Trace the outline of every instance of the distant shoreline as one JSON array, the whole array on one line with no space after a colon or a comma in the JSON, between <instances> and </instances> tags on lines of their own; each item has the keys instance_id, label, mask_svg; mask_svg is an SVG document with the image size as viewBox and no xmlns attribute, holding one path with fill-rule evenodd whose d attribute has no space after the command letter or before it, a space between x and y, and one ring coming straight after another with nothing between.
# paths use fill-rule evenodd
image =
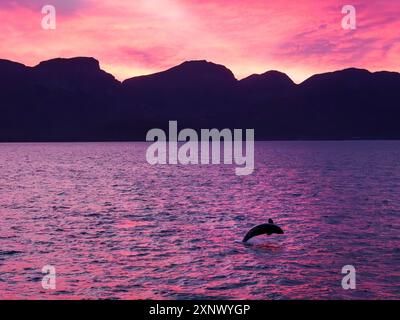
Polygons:
<instances>
[{"instance_id":1,"label":"distant shoreline","mask_svg":"<svg viewBox=\"0 0 400 320\"><path fill-rule=\"evenodd\" d=\"M271 139L255 140L255 142L319 142L335 142L335 141L339 142L368 141L400 141L400 138L372 138L348 139L350 138L337 139L331 138L333 139ZM37 141L0 141L0 144L24 144L33 143L31 144L38 143L71 143L127 143L131 142L152 143L144 140L39 140ZM183 144L184 142L178 142Z\"/></svg>"},{"instance_id":2,"label":"distant shoreline","mask_svg":"<svg viewBox=\"0 0 400 320\"><path fill-rule=\"evenodd\" d=\"M255 141L306 140L400 140L400 127L397 122L400 117L400 73L383 71L372 73L364 69L351 68L315 75L300 84L296 84L285 74L278 71L271 71L237 80L231 71L224 66L202 60L185 62L168 70L150 75L131 78L121 83L111 75L101 70L99 62L95 58L80 57L68 59L52 59L32 68L10 61L0 60L0 86L2 90L0 96L0 142L57 142L144 141L147 131L156 128L165 129L170 121L179 121L179 128L191 128L195 130L202 128L244 128L255 129Z\"/></svg>"}]
</instances>

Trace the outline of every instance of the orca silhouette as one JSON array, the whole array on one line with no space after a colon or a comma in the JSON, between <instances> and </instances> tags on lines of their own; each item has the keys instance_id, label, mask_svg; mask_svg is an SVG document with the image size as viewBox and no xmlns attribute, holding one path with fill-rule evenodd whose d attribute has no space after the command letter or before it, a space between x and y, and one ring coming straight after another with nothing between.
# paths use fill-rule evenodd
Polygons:
<instances>
[{"instance_id":1,"label":"orca silhouette","mask_svg":"<svg viewBox=\"0 0 400 320\"><path fill-rule=\"evenodd\" d=\"M249 230L243 239L242 242L246 242L250 239L256 236L264 234L270 235L274 233L279 234L284 234L283 230L277 225L275 224L274 223L272 219L268 219L268 223L258 225Z\"/></svg>"}]
</instances>

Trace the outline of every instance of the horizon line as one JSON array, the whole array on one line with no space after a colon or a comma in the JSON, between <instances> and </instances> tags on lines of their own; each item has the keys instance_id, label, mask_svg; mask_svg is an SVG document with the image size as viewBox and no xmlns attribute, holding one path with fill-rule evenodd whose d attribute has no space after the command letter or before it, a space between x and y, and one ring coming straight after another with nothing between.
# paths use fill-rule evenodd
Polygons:
<instances>
[{"instance_id":1,"label":"horizon line","mask_svg":"<svg viewBox=\"0 0 400 320\"><path fill-rule=\"evenodd\" d=\"M0 58L0 60L6 61L22 65L29 68L34 68L38 67L41 63L56 60L58 59L63 60L70 60L82 58L85 59L93 59L99 63L99 69L113 76L115 80L121 83L121 84L127 80L139 77L149 76L165 72L181 65L185 63L192 62L204 62L224 67L228 70L233 74L235 80L240 81L248 78L252 76L259 76L269 72L278 72L286 75L294 84L299 85L305 82L311 78L318 75L326 74L348 70L352 69L357 70L366 71L371 74L383 72L394 73L400 74L400 71L386 70L372 71L368 69L351 66L341 69L332 70L313 74L302 81L298 82L294 81L290 75L285 72L279 70L273 69L267 70L261 73L253 73L239 79L232 70L228 67L223 64L218 63L204 59L185 60L180 63L159 71L154 72L145 74L134 75L130 77L123 80L118 79L114 74L102 68L102 64L100 60L92 56L72 56L70 57L57 57L43 60L38 63L34 65L28 65L21 62L8 59L4 58Z\"/></svg>"}]
</instances>

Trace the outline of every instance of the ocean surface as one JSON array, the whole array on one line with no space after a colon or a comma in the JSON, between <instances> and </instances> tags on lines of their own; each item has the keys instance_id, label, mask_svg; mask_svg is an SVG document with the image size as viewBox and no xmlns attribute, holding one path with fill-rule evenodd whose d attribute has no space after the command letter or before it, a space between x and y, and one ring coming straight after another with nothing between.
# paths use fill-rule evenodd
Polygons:
<instances>
[{"instance_id":1,"label":"ocean surface","mask_svg":"<svg viewBox=\"0 0 400 320\"><path fill-rule=\"evenodd\" d=\"M176 165L150 166L145 159L146 143L66 143L0 144L0 298L9 299L258 299L400 299L400 141L274 142L257 142L255 148L255 172L248 176L235 176L233 165ZM284 235L258 236L246 244L241 243L244 234L254 225L266 222L270 217L286 231ZM56 290L42 289L42 267L50 264L56 268ZM342 289L342 268L352 264L356 270L356 290Z\"/></svg>"}]
</instances>

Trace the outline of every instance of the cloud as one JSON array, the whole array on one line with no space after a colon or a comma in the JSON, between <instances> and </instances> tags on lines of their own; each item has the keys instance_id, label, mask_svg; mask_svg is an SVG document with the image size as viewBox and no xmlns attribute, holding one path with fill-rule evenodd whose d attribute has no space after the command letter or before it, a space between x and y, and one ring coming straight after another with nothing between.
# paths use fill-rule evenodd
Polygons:
<instances>
[{"instance_id":1,"label":"cloud","mask_svg":"<svg viewBox=\"0 0 400 320\"><path fill-rule=\"evenodd\" d=\"M174 57L175 55L174 51L164 47L150 47L144 48L126 47L122 47L118 50L119 60L120 61L124 59L138 64L144 67L152 68L157 68L161 66L167 66L170 59Z\"/></svg>"},{"instance_id":2,"label":"cloud","mask_svg":"<svg viewBox=\"0 0 400 320\"><path fill-rule=\"evenodd\" d=\"M33 65L43 60L59 56L95 56L107 70L122 80L126 77L163 70L185 60L204 59L227 65L239 79L253 73L261 73L271 69L280 70L287 73L298 82L315 73L354 66L372 69L399 70L400 48L398 31L400 27L400 2L396 0L379 1L375 0L353 2L357 12L357 30L345 30L341 28L342 2L338 0L315 1L307 0L286 0L276 1L254 0L144 0L128 1L124 0L48 0L1 0L0 5L0 23L3 31L0 35L0 57ZM37 10L45 2L54 3L60 15L56 30L49 32L42 30L40 26L41 13Z\"/></svg>"},{"instance_id":3,"label":"cloud","mask_svg":"<svg viewBox=\"0 0 400 320\"><path fill-rule=\"evenodd\" d=\"M45 5L53 5L56 9L59 14L72 14L77 10L82 8L89 4L87 0L25 0L1 0L0 5L0 9L13 10L18 10L18 8L24 8L35 11L40 12L42 7Z\"/></svg>"}]
</instances>

